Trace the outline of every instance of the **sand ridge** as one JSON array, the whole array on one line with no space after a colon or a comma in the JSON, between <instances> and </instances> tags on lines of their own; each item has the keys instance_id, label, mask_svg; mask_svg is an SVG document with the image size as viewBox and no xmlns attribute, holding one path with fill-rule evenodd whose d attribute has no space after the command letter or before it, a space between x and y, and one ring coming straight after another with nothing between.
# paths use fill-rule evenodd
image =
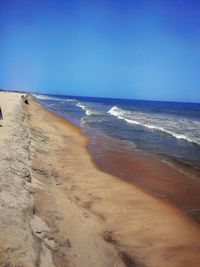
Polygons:
<instances>
[{"instance_id":1,"label":"sand ridge","mask_svg":"<svg viewBox=\"0 0 200 267\"><path fill-rule=\"evenodd\" d=\"M29 223L30 218L34 206L34 202L33 198L25 188L31 177L29 166L29 139L26 125L27 125L26 117L24 112L20 94L12 93L6 93L0 92L0 104L3 114L3 119L1 122L2 127L0 129L0 161L1 165L0 170L0 249L0 266L24 266L28 261L30 266L36 266L38 259L37 250L35 250L36 243L35 243Z\"/></svg>"}]
</instances>

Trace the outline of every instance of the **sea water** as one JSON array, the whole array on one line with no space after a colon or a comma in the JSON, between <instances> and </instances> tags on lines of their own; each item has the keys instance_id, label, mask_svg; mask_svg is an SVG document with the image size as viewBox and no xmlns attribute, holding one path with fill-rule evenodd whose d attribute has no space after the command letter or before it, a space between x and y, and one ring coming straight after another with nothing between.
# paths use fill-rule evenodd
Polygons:
<instances>
[{"instance_id":1,"label":"sea water","mask_svg":"<svg viewBox=\"0 0 200 267\"><path fill-rule=\"evenodd\" d=\"M89 144L92 145L97 135L111 138L120 142L125 143L129 150L147 152L159 157L177 162L193 168L200 171L200 104L194 103L182 103L155 101L133 100L101 98L69 96L33 94L33 96L49 110L69 120L82 128L83 133L89 136ZM97 147L96 154L101 154L103 149L102 147Z\"/></svg>"}]
</instances>

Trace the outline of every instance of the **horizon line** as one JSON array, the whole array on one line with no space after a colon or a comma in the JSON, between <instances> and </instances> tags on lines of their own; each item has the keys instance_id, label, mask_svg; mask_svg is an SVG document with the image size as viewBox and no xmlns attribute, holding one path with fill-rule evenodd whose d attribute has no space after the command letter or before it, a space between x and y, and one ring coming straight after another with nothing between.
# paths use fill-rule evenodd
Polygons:
<instances>
[{"instance_id":1,"label":"horizon line","mask_svg":"<svg viewBox=\"0 0 200 267\"><path fill-rule=\"evenodd\" d=\"M122 100L135 101L143 101L160 102L167 102L178 103L195 104L200 104L200 102L195 102L189 101L189 102L178 100L179 101L171 100L162 100L144 99L140 99L126 98L114 97L96 96L78 95L71 95L56 93L44 93L36 91L28 91L21 89L2 89L1 87L0 91L5 91L23 93L39 94L44 95L64 96L73 97L77 97L94 98L112 99Z\"/></svg>"}]
</instances>

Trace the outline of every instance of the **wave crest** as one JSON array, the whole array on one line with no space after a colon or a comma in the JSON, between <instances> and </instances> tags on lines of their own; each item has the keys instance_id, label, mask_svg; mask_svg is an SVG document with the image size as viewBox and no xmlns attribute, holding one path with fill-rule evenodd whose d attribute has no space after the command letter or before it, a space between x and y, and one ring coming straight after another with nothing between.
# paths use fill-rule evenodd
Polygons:
<instances>
[{"instance_id":1,"label":"wave crest","mask_svg":"<svg viewBox=\"0 0 200 267\"><path fill-rule=\"evenodd\" d=\"M38 99L42 100L46 100L61 101L69 102L72 101L76 101L76 99L70 99L72 98L67 99L55 97L45 95L33 94L32 95Z\"/></svg>"},{"instance_id":2,"label":"wave crest","mask_svg":"<svg viewBox=\"0 0 200 267\"><path fill-rule=\"evenodd\" d=\"M178 139L183 139L191 143L194 143L200 145L200 138L198 141L198 135L196 136L189 136L191 135L190 131L192 128L194 132L198 132L200 129L200 123L196 121L192 121L175 118L160 116L153 115L140 112L130 111L121 109L116 106L114 106L107 112L110 114L116 117L121 120L123 120L130 124L133 124L142 126L151 130L154 130L169 134L170 135ZM188 128L188 132L186 132L187 130Z\"/></svg>"},{"instance_id":3,"label":"wave crest","mask_svg":"<svg viewBox=\"0 0 200 267\"><path fill-rule=\"evenodd\" d=\"M86 115L89 115L87 116L94 114L94 112L85 105L81 103L77 103L76 106L80 107L81 109L85 111Z\"/></svg>"}]
</instances>

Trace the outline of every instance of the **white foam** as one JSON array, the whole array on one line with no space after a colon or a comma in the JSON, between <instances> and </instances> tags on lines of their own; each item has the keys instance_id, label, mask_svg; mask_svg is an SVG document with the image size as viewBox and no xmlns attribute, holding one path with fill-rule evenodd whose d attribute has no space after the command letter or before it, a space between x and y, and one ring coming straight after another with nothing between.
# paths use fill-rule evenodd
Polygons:
<instances>
[{"instance_id":1,"label":"white foam","mask_svg":"<svg viewBox=\"0 0 200 267\"><path fill-rule=\"evenodd\" d=\"M50 107L51 106L55 106L57 104L49 104L48 106Z\"/></svg>"},{"instance_id":2,"label":"white foam","mask_svg":"<svg viewBox=\"0 0 200 267\"><path fill-rule=\"evenodd\" d=\"M76 99L65 99L65 101L69 102L74 101L76 101Z\"/></svg>"},{"instance_id":3,"label":"white foam","mask_svg":"<svg viewBox=\"0 0 200 267\"><path fill-rule=\"evenodd\" d=\"M32 95L38 99L45 100L62 100L60 99L55 97L51 97L43 95L38 95L34 94Z\"/></svg>"},{"instance_id":4,"label":"white foam","mask_svg":"<svg viewBox=\"0 0 200 267\"><path fill-rule=\"evenodd\" d=\"M135 112L121 109L116 106L114 106L107 112L110 114L118 118L119 119L123 120L130 124L140 125L147 128L151 130L154 130L162 132L169 134L178 139L183 139L189 142L194 143L200 145L200 140L198 140L194 137L187 136L186 134L182 133L182 131L186 131L187 125L188 127L188 134L191 127L192 127L192 123L197 125L198 126L200 131L200 123L195 121L196 122L192 122L187 120L181 120L163 117L158 117L140 112ZM161 124L165 125L165 127L160 126ZM198 128L195 129L196 133L198 129ZM154 124L151 123L156 123ZM169 128L171 127L172 129Z\"/></svg>"},{"instance_id":5,"label":"white foam","mask_svg":"<svg viewBox=\"0 0 200 267\"><path fill-rule=\"evenodd\" d=\"M90 109L85 105L81 103L78 103L75 105L81 108L85 111L86 115L88 115L88 116L96 113Z\"/></svg>"},{"instance_id":6,"label":"white foam","mask_svg":"<svg viewBox=\"0 0 200 267\"><path fill-rule=\"evenodd\" d=\"M62 102L66 101L67 102L74 101L77 99L70 99L72 98L66 99L54 97L52 97L45 95L34 94L32 95L38 99L43 100L51 100L60 101L64 101Z\"/></svg>"}]
</instances>

